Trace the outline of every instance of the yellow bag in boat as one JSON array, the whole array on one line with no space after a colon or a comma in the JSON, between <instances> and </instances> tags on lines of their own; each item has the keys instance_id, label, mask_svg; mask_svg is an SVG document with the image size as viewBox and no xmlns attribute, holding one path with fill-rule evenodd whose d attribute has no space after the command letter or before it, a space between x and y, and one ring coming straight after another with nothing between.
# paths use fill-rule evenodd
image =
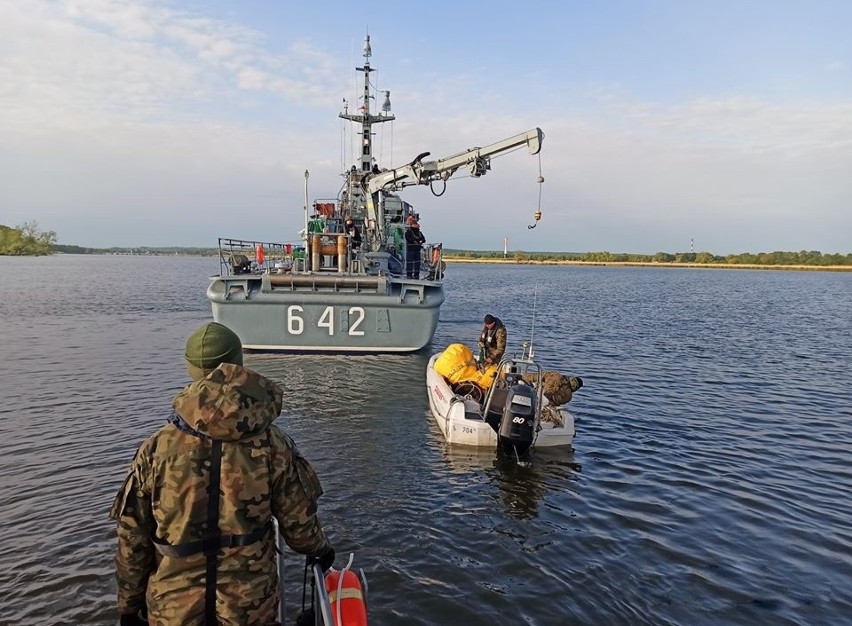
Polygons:
<instances>
[{"instance_id":1,"label":"yellow bag in boat","mask_svg":"<svg viewBox=\"0 0 852 626\"><path fill-rule=\"evenodd\" d=\"M435 371L440 374L452 384L464 382L472 382L485 389L489 388L496 374L497 366L493 365L481 371L476 364L472 350L464 344L456 343L448 346L435 362Z\"/></svg>"},{"instance_id":2,"label":"yellow bag in boat","mask_svg":"<svg viewBox=\"0 0 852 626\"><path fill-rule=\"evenodd\" d=\"M460 343L457 343L449 345L435 361L435 371L440 374L452 384L471 380L472 377L478 376L478 369L476 366L473 353L471 349L465 345Z\"/></svg>"},{"instance_id":3,"label":"yellow bag in boat","mask_svg":"<svg viewBox=\"0 0 852 626\"><path fill-rule=\"evenodd\" d=\"M495 364L487 367L483 370L479 371L479 377L474 381L477 385L485 390L490 388L497 374L498 366Z\"/></svg>"}]
</instances>

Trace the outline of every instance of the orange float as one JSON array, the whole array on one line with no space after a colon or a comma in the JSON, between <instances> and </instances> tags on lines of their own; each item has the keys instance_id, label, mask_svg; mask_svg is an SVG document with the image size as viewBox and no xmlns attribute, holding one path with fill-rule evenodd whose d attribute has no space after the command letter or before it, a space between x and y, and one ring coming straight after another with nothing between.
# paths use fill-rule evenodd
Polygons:
<instances>
[{"instance_id":1,"label":"orange float","mask_svg":"<svg viewBox=\"0 0 852 626\"><path fill-rule=\"evenodd\" d=\"M330 571L325 578L325 586L328 594L334 626L367 626L367 617L363 591L361 584L356 574L350 570L346 569L340 571Z\"/></svg>"},{"instance_id":2,"label":"orange float","mask_svg":"<svg viewBox=\"0 0 852 626\"><path fill-rule=\"evenodd\" d=\"M259 243L256 248L256 261L258 265L262 265L264 262L264 250L263 245Z\"/></svg>"}]
</instances>

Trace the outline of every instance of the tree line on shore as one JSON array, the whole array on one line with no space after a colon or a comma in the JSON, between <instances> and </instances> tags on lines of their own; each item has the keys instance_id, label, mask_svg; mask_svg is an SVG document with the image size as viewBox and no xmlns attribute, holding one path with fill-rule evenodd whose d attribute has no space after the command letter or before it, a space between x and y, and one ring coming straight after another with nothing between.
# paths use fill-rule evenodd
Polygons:
<instances>
[{"instance_id":1,"label":"tree line on shore","mask_svg":"<svg viewBox=\"0 0 852 626\"><path fill-rule=\"evenodd\" d=\"M15 256L33 256L51 254L56 241L56 233L52 231L40 231L36 221L26 222L21 226L13 228L0 224L0 255Z\"/></svg>"},{"instance_id":2,"label":"tree line on shore","mask_svg":"<svg viewBox=\"0 0 852 626\"><path fill-rule=\"evenodd\" d=\"M674 253L658 252L652 255L604 252L569 253L557 252L535 252L511 251L505 254L501 251L479 251L444 249L443 255L448 258L479 260L506 260L518 262L551 262L570 261L592 263L656 263L720 265L749 265L826 266L852 266L852 254L823 254L818 251L805 251L793 252L781 251L732 254L720 256L705 252L686 252Z\"/></svg>"},{"instance_id":3,"label":"tree line on shore","mask_svg":"<svg viewBox=\"0 0 852 626\"><path fill-rule=\"evenodd\" d=\"M818 251L805 251L793 252L781 251L716 255L706 252L681 252L672 254L660 251L652 255L604 252L537 252L511 251L506 254L500 251L467 250L444 248L444 258L464 260L505 260L519 262L551 262L570 261L592 263L686 263L708 265L819 266L852 266L852 254L824 254ZM97 248L57 244L55 231L40 231L35 221L13 228L0 224L0 255L44 255L58 252L73 254L218 256L218 248L178 247L121 247Z\"/></svg>"}]
</instances>

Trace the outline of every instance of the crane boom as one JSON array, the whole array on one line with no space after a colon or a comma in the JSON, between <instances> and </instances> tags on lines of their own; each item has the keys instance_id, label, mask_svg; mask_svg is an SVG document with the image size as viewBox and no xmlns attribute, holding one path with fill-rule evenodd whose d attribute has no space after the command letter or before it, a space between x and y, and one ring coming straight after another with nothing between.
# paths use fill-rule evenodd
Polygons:
<instances>
[{"instance_id":1,"label":"crane boom","mask_svg":"<svg viewBox=\"0 0 852 626\"><path fill-rule=\"evenodd\" d=\"M490 157L526 145L530 154L535 155L540 151L544 135L540 127L482 147L472 148L444 158L432 161L423 161L430 153L426 152L419 155L410 163L397 168L371 174L366 180L366 191L371 196L380 192L390 192L409 186L426 184L438 180L447 180L462 166L468 166L470 174L475 177L483 176L490 168Z\"/></svg>"}]
</instances>

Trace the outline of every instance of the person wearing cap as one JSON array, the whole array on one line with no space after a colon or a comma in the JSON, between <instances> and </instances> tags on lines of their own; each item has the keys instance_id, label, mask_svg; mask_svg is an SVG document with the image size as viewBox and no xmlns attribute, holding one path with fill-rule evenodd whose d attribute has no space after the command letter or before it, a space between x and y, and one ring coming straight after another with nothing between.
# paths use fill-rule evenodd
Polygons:
<instances>
[{"instance_id":1,"label":"person wearing cap","mask_svg":"<svg viewBox=\"0 0 852 626\"><path fill-rule=\"evenodd\" d=\"M406 248L406 277L420 279L421 252L421 248L425 241L425 237L421 231L418 222L410 216L409 223L409 227L405 232L404 236Z\"/></svg>"},{"instance_id":2,"label":"person wearing cap","mask_svg":"<svg viewBox=\"0 0 852 626\"><path fill-rule=\"evenodd\" d=\"M336 556L317 518L317 501L323 490L313 468L299 453L292 439L272 423L281 412L283 391L276 383L243 366L241 342L234 332L213 321L198 328L186 342L185 357L187 370L193 381L175 396L166 424L140 446L109 513L117 523L118 546L115 562L121 626L277 624L280 596L272 518L276 518L283 539L293 549L328 569Z\"/></svg>"},{"instance_id":3,"label":"person wearing cap","mask_svg":"<svg viewBox=\"0 0 852 626\"><path fill-rule=\"evenodd\" d=\"M507 336L507 332L505 327L500 319L490 314L484 315L484 325L477 344L484 356L483 365L490 365L498 363L505 352Z\"/></svg>"},{"instance_id":4,"label":"person wearing cap","mask_svg":"<svg viewBox=\"0 0 852 626\"><path fill-rule=\"evenodd\" d=\"M350 237L350 249L354 258L356 252L361 249L362 241L362 236L352 217L347 216L344 222L344 230Z\"/></svg>"}]
</instances>

